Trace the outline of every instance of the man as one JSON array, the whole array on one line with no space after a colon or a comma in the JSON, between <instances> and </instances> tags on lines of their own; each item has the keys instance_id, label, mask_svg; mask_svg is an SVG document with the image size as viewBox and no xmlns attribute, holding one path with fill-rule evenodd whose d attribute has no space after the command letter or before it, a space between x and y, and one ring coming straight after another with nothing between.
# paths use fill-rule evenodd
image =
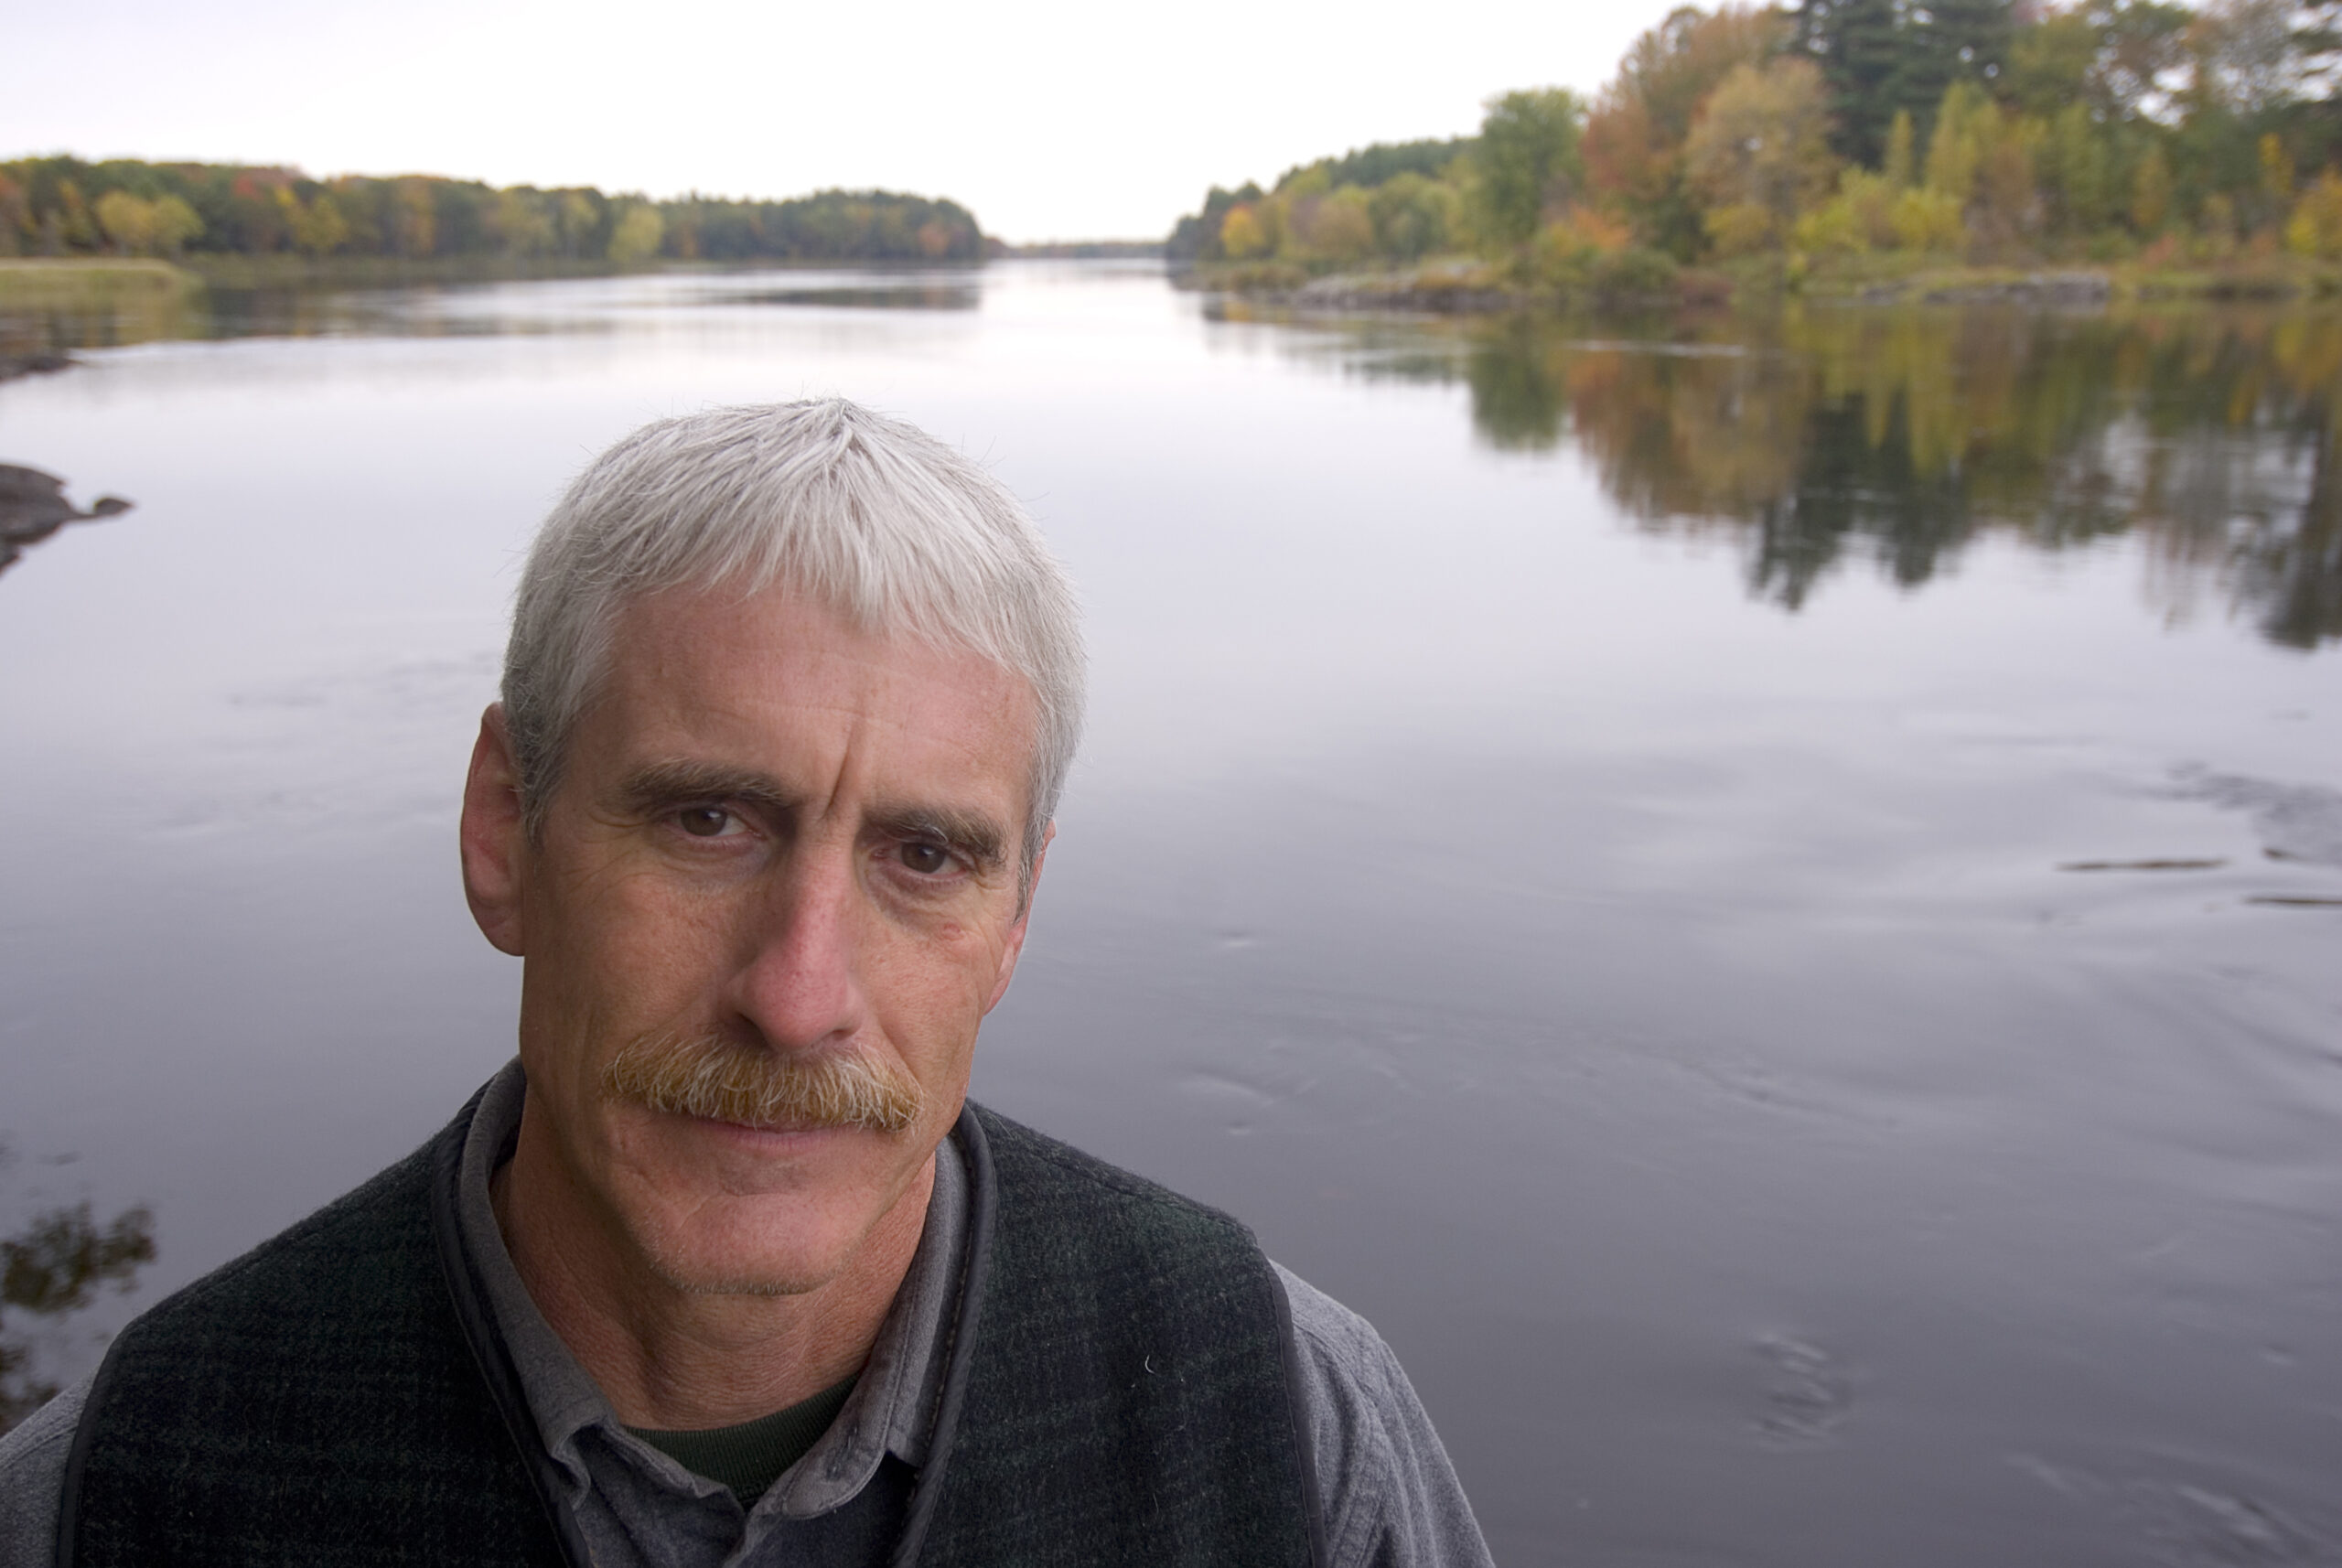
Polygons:
<instances>
[{"instance_id":1,"label":"man","mask_svg":"<svg viewBox=\"0 0 2342 1568\"><path fill-rule=\"evenodd\" d=\"M984 471L911 427L833 402L722 411L647 426L593 463L548 518L520 588L500 703L485 714L464 798L460 853L470 908L489 941L523 961L519 1054L424 1150L132 1324L98 1372L0 1444L0 1568L38 1563L1057 1564L1482 1564L1487 1555L1446 1460L1397 1363L1365 1323L1268 1262L1239 1224L964 1102L975 1032L1013 976L1080 721L1081 655L1071 592L1020 508Z\"/></svg>"}]
</instances>

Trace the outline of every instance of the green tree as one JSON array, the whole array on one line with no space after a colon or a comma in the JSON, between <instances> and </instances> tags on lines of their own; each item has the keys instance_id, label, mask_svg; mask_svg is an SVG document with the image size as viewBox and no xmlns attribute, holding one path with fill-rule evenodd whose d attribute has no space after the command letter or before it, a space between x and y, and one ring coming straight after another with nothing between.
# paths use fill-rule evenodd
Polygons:
<instances>
[{"instance_id":1,"label":"green tree","mask_svg":"<svg viewBox=\"0 0 2342 1568\"><path fill-rule=\"evenodd\" d=\"M1484 242L1502 247L1520 247L1534 237L1546 209L1562 202L1582 173L1578 155L1581 107L1575 96L1565 89L1546 88L1507 92L1488 101L1473 159L1474 224Z\"/></svg>"},{"instance_id":2,"label":"green tree","mask_svg":"<svg viewBox=\"0 0 2342 1568\"><path fill-rule=\"evenodd\" d=\"M2296 174L2294 161L2281 137L2272 132L2264 134L2259 138L2257 148L2262 193L2269 199L2281 205L2290 202L2294 192Z\"/></svg>"},{"instance_id":3,"label":"green tree","mask_svg":"<svg viewBox=\"0 0 2342 1568\"><path fill-rule=\"evenodd\" d=\"M1926 252L1947 252L1958 249L1967 238L1964 214L1961 203L1945 192L1917 186L1903 190L1896 196L1888 219L1899 243L1905 249Z\"/></svg>"},{"instance_id":4,"label":"green tree","mask_svg":"<svg viewBox=\"0 0 2342 1568\"><path fill-rule=\"evenodd\" d=\"M1910 187L1916 181L1915 131L1913 117L1907 109L1898 109L1891 124L1881 165L1881 172L1891 188L1899 190Z\"/></svg>"},{"instance_id":5,"label":"green tree","mask_svg":"<svg viewBox=\"0 0 2342 1568\"><path fill-rule=\"evenodd\" d=\"M156 199L155 234L156 245L162 255L177 257L184 248L200 236L204 226L200 216L187 200L176 194L167 194Z\"/></svg>"},{"instance_id":6,"label":"green tree","mask_svg":"<svg viewBox=\"0 0 2342 1568\"><path fill-rule=\"evenodd\" d=\"M117 159L96 165L61 156L0 162L0 254L32 249L59 253L111 249L171 254L187 246L220 252L474 257L556 254L582 260L606 259L627 209L649 208L617 247L623 256L677 248L670 226L712 257L974 261L985 243L972 216L951 202L880 191L827 192L783 202L726 201L693 197L661 208L634 198L616 203L592 188L543 191L418 175L388 179L346 175L320 183L288 168L216 165L160 165Z\"/></svg>"},{"instance_id":7,"label":"green tree","mask_svg":"<svg viewBox=\"0 0 2342 1568\"><path fill-rule=\"evenodd\" d=\"M428 257L437 252L437 205L433 197L430 179L419 177L404 177L393 182L392 210L393 253L407 257Z\"/></svg>"},{"instance_id":8,"label":"green tree","mask_svg":"<svg viewBox=\"0 0 2342 1568\"><path fill-rule=\"evenodd\" d=\"M1373 145L1350 150L1338 158L1329 157L1287 170L1276 182L1280 188L1308 169L1323 170L1328 190L1354 185L1371 190L1404 174L1437 178L1456 158L1468 155L1472 143L1467 137Z\"/></svg>"},{"instance_id":9,"label":"green tree","mask_svg":"<svg viewBox=\"0 0 2342 1568\"><path fill-rule=\"evenodd\" d=\"M1220 252L1230 261L1245 261L1265 254L1271 248L1269 238L1252 203L1230 208L1223 218L1219 237Z\"/></svg>"},{"instance_id":10,"label":"green tree","mask_svg":"<svg viewBox=\"0 0 2342 1568\"><path fill-rule=\"evenodd\" d=\"M1352 185L1322 196L1312 196L1294 205L1286 231L1288 245L1299 259L1340 263L1361 262L1375 252L1375 230L1371 216L1370 192Z\"/></svg>"},{"instance_id":11,"label":"green tree","mask_svg":"<svg viewBox=\"0 0 2342 1568\"><path fill-rule=\"evenodd\" d=\"M1903 87L1907 98L1947 90L1953 82L1993 83L2005 72L2014 31L2010 0L1929 0L1923 12L1925 23L1913 28L1918 67L1905 69Z\"/></svg>"},{"instance_id":12,"label":"green tree","mask_svg":"<svg viewBox=\"0 0 2342 1568\"><path fill-rule=\"evenodd\" d=\"M1936 112L1934 126L1929 138L1923 183L1928 189L1944 194L1964 209L1973 197L1977 175L1989 152L1995 113L1990 100L1971 84L1960 81L1948 89Z\"/></svg>"},{"instance_id":13,"label":"green tree","mask_svg":"<svg viewBox=\"0 0 2342 1568\"><path fill-rule=\"evenodd\" d=\"M556 221L563 254L574 258L601 254L606 247L605 230L607 204L598 190L570 189L561 192Z\"/></svg>"},{"instance_id":14,"label":"green tree","mask_svg":"<svg viewBox=\"0 0 2342 1568\"><path fill-rule=\"evenodd\" d=\"M1821 73L1810 59L1784 55L1759 68L1745 64L1735 68L1713 93L1686 146L1687 177L1706 204L1711 229L1726 249L1746 249L1756 233L1774 238L1785 235L1798 210L1827 191L1835 175L1835 160L1830 149L1827 93Z\"/></svg>"},{"instance_id":15,"label":"green tree","mask_svg":"<svg viewBox=\"0 0 2342 1568\"><path fill-rule=\"evenodd\" d=\"M553 253L558 246L558 223L553 202L534 188L512 188L499 193L492 226L504 255L526 258Z\"/></svg>"},{"instance_id":16,"label":"green tree","mask_svg":"<svg viewBox=\"0 0 2342 1568\"><path fill-rule=\"evenodd\" d=\"M201 220L188 202L174 193L146 199L119 187L99 196L92 208L96 222L114 249L126 254L175 256L203 230Z\"/></svg>"},{"instance_id":17,"label":"green tree","mask_svg":"<svg viewBox=\"0 0 2342 1568\"><path fill-rule=\"evenodd\" d=\"M1458 197L1453 186L1408 171L1396 176L1371 190L1368 209L1379 252L1401 262L1412 262L1446 248L1456 225Z\"/></svg>"},{"instance_id":18,"label":"green tree","mask_svg":"<svg viewBox=\"0 0 2342 1568\"><path fill-rule=\"evenodd\" d=\"M1900 108L1924 112L1932 106L1933 94L1918 104L1909 102L1906 79L1912 62L1903 6L1895 0L1799 0L1796 23L1796 45L1817 60L1827 86L1828 102L1834 120L1832 147L1842 156L1869 167L1879 165L1895 113Z\"/></svg>"},{"instance_id":19,"label":"green tree","mask_svg":"<svg viewBox=\"0 0 2342 1568\"><path fill-rule=\"evenodd\" d=\"M1993 82L2004 73L2014 41L2010 0L1931 0L1922 6L1905 0L1800 0L1796 23L1798 46L1821 64L1836 124L1832 145L1843 156L1875 168L1881 166L1896 113L1909 112L1922 131L1946 89L1955 81Z\"/></svg>"},{"instance_id":20,"label":"green tree","mask_svg":"<svg viewBox=\"0 0 2342 1568\"><path fill-rule=\"evenodd\" d=\"M153 250L156 221L153 204L119 188L102 195L93 206L97 221L114 247L125 254L143 255Z\"/></svg>"},{"instance_id":21,"label":"green tree","mask_svg":"<svg viewBox=\"0 0 2342 1568\"><path fill-rule=\"evenodd\" d=\"M2100 230L2111 220L2114 207L2111 152L2106 135L2085 102L2073 101L2050 121L2040 157L2040 171L2053 230L2070 235L2083 235Z\"/></svg>"},{"instance_id":22,"label":"green tree","mask_svg":"<svg viewBox=\"0 0 2342 1568\"><path fill-rule=\"evenodd\" d=\"M12 257L21 254L24 244L34 236L35 220L23 185L9 176L5 169L0 169L0 257Z\"/></svg>"},{"instance_id":23,"label":"green tree","mask_svg":"<svg viewBox=\"0 0 2342 1568\"><path fill-rule=\"evenodd\" d=\"M626 205L612 231L607 251L608 260L619 265L637 264L658 255L666 227L658 208L645 201L637 201Z\"/></svg>"},{"instance_id":24,"label":"green tree","mask_svg":"<svg viewBox=\"0 0 2342 1568\"><path fill-rule=\"evenodd\" d=\"M2153 237L2162 231L2169 216L2174 185L2169 166L2160 145L2151 145L2133 168L2128 215L2134 229L2142 237Z\"/></svg>"},{"instance_id":25,"label":"green tree","mask_svg":"<svg viewBox=\"0 0 2342 1568\"><path fill-rule=\"evenodd\" d=\"M63 241L67 246L79 250L96 250L100 243L102 228L91 203L85 199L78 181L69 178L59 181L57 187L58 205L56 211Z\"/></svg>"},{"instance_id":26,"label":"green tree","mask_svg":"<svg viewBox=\"0 0 2342 1568\"><path fill-rule=\"evenodd\" d=\"M313 258L321 258L339 249L349 238L350 228L330 191L319 190L305 204L290 186L279 187L275 194L295 248Z\"/></svg>"},{"instance_id":27,"label":"green tree","mask_svg":"<svg viewBox=\"0 0 2342 1568\"><path fill-rule=\"evenodd\" d=\"M2342 179L2330 170L2322 171L2317 180L2304 189L2284 229L2286 246L2299 254L2330 260L2342 254Z\"/></svg>"},{"instance_id":28,"label":"green tree","mask_svg":"<svg viewBox=\"0 0 2342 1568\"><path fill-rule=\"evenodd\" d=\"M2011 39L2008 67L2001 81L2004 92L2022 111L2046 117L2056 116L2067 107L2082 102L2090 92L2102 42L2100 25L2087 9L2078 8L2049 13L2033 25L2018 29Z\"/></svg>"},{"instance_id":29,"label":"green tree","mask_svg":"<svg viewBox=\"0 0 2342 1568\"><path fill-rule=\"evenodd\" d=\"M1909 186L1897 186L1886 176L1849 165L1841 169L1836 194L1827 202L1799 216L1792 232L1798 249L1815 254L1836 252L1863 253L1877 248L1892 248L1902 242L1895 224L1898 199Z\"/></svg>"}]
</instances>

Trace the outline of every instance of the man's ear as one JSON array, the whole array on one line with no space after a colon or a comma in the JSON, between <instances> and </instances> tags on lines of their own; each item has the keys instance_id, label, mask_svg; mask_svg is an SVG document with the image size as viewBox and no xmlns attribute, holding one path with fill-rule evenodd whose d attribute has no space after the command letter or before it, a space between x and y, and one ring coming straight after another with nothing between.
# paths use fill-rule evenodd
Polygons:
<instances>
[{"instance_id":1,"label":"man's ear","mask_svg":"<svg viewBox=\"0 0 2342 1568\"><path fill-rule=\"evenodd\" d=\"M987 1015L1003 998L1012 980L1026 934L1033 896L1037 889L1048 845L1055 838L1055 826L1052 821L1045 829L1042 844L1037 852L1025 886L1022 901L1004 949L994 985L983 1007Z\"/></svg>"},{"instance_id":2,"label":"man's ear","mask_svg":"<svg viewBox=\"0 0 2342 1568\"><path fill-rule=\"evenodd\" d=\"M491 944L505 953L519 957L526 951L521 915L523 876L528 847L519 789L519 774L500 703L487 707L471 758L463 798L459 840L465 891L476 922Z\"/></svg>"}]
</instances>

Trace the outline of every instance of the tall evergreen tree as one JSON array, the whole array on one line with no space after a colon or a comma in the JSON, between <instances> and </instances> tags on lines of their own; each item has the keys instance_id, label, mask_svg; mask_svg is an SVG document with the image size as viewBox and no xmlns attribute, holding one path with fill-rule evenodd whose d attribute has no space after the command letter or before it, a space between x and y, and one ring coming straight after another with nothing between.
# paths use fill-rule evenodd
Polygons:
<instances>
[{"instance_id":1,"label":"tall evergreen tree","mask_svg":"<svg viewBox=\"0 0 2342 1568\"><path fill-rule=\"evenodd\" d=\"M1871 168L1878 166L1896 110L1907 106L1904 79L1909 41L1902 5L1896 0L1800 0L1797 19L1797 42L1816 59L1830 93L1836 124L1832 146L1842 156Z\"/></svg>"},{"instance_id":2,"label":"tall evergreen tree","mask_svg":"<svg viewBox=\"0 0 2342 1568\"><path fill-rule=\"evenodd\" d=\"M2010 0L1931 0L1923 12L1907 18L1903 67L1898 83L1898 107L1908 107L1926 127L1927 118L1953 83L1965 81L1993 86L2005 69L2013 33Z\"/></svg>"},{"instance_id":3,"label":"tall evergreen tree","mask_svg":"<svg viewBox=\"0 0 2342 1568\"><path fill-rule=\"evenodd\" d=\"M1927 30L1932 37L1932 52L1946 61L1952 77L1993 81L2004 69L2014 31L2011 0L1930 0Z\"/></svg>"},{"instance_id":4,"label":"tall evergreen tree","mask_svg":"<svg viewBox=\"0 0 2342 1568\"><path fill-rule=\"evenodd\" d=\"M1830 90L1836 124L1832 150L1868 167L1880 166L1896 113L1908 112L1924 135L1944 91L1956 81L1994 81L2004 70L2014 30L2011 0L1933 0L1923 7L1904 0L1801 0L1798 13L1797 42L1818 59Z\"/></svg>"}]
</instances>

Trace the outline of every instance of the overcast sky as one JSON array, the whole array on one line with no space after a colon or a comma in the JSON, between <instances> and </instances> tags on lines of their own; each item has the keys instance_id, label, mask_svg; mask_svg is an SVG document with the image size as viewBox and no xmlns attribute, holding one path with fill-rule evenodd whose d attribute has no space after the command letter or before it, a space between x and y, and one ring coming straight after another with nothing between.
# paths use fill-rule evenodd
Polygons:
<instances>
[{"instance_id":1,"label":"overcast sky","mask_svg":"<svg viewBox=\"0 0 2342 1568\"><path fill-rule=\"evenodd\" d=\"M780 198L826 187L879 187L962 200L990 232L1013 240L1159 235L1212 184L1271 177L1288 165L1369 142L1469 133L1488 94L1530 84L1598 88L1632 37L1672 8L1667 0L1453 0L1338 6L1196 0L1168 5L1018 0L1011 4L617 4L603 0L414 0L366 7L273 0L24 0L6 19L8 86L0 95L0 157L43 152L295 165L312 174L426 172L514 183Z\"/></svg>"}]
</instances>

